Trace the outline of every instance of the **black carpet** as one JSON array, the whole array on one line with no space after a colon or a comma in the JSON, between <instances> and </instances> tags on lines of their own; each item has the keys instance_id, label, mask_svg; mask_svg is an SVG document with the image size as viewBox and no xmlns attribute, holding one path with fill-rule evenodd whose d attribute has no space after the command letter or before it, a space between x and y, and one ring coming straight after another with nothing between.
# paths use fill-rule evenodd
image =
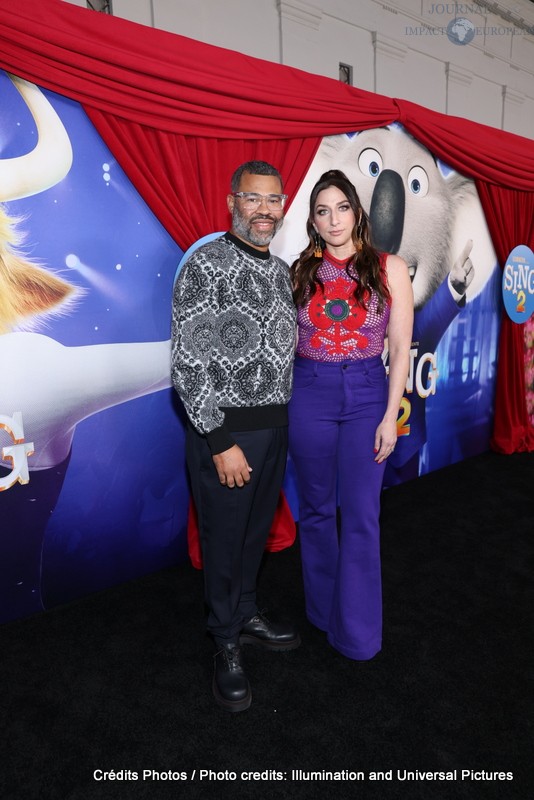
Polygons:
<instances>
[{"instance_id":1,"label":"black carpet","mask_svg":"<svg viewBox=\"0 0 534 800\"><path fill-rule=\"evenodd\" d=\"M286 616L298 622L304 644L296 651L278 654L246 648L247 669L253 688L253 705L247 712L232 715L216 707L211 697L212 647L203 634L202 574L184 564L28 619L0 626L2 729L0 744L0 800L71 800L159 798L406 798L410 800L530 798L534 796L533 671L534 454L499 455L488 452L383 493L384 644L382 652L370 662L353 662L336 653L304 617L298 547L266 556L260 580L261 602L273 616Z\"/></svg>"}]
</instances>

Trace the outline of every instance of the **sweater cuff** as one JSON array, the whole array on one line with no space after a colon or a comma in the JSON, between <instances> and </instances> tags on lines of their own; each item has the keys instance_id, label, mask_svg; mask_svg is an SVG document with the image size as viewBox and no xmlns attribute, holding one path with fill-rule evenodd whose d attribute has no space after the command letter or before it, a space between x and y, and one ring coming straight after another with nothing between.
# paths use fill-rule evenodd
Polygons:
<instances>
[{"instance_id":1,"label":"sweater cuff","mask_svg":"<svg viewBox=\"0 0 534 800\"><path fill-rule=\"evenodd\" d=\"M205 434L208 445L211 451L211 455L215 455L221 453L235 445L235 441L232 437L225 424Z\"/></svg>"}]
</instances>

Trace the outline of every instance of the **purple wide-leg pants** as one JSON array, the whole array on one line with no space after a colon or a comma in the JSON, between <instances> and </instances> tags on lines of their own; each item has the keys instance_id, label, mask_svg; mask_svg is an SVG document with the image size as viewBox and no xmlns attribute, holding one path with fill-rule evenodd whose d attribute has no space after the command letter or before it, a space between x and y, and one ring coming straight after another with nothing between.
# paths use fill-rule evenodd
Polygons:
<instances>
[{"instance_id":1,"label":"purple wide-leg pants","mask_svg":"<svg viewBox=\"0 0 534 800\"><path fill-rule=\"evenodd\" d=\"M382 607L379 522L381 489L385 465L375 463L374 440L376 429L383 417L387 402L387 379L382 359L378 356L357 361L328 363L297 357L295 361L293 394L289 409L289 451L296 470L299 498L299 529L307 616L312 624L325 631L330 644L347 657L357 660L369 660L380 650L382 633ZM337 530L337 500L341 509L341 530Z\"/></svg>"}]
</instances>

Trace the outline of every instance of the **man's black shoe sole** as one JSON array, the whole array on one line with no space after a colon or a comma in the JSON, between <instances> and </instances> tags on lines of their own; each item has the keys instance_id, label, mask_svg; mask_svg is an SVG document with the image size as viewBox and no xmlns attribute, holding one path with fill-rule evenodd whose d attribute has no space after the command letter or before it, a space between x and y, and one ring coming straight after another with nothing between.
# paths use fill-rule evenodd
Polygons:
<instances>
[{"instance_id":1,"label":"man's black shoe sole","mask_svg":"<svg viewBox=\"0 0 534 800\"><path fill-rule=\"evenodd\" d=\"M230 712L238 712L246 710L250 707L252 700L252 694L250 690L242 700L236 701L230 701L224 698L219 692L215 679L213 679L212 688L214 697L217 703L226 710Z\"/></svg>"},{"instance_id":2,"label":"man's black shoe sole","mask_svg":"<svg viewBox=\"0 0 534 800\"><path fill-rule=\"evenodd\" d=\"M267 640L248 634L242 634L239 638L240 645L246 645L248 644L264 648L264 649L281 652L290 651L299 647L301 643L300 635L295 639L288 642L278 643Z\"/></svg>"}]
</instances>

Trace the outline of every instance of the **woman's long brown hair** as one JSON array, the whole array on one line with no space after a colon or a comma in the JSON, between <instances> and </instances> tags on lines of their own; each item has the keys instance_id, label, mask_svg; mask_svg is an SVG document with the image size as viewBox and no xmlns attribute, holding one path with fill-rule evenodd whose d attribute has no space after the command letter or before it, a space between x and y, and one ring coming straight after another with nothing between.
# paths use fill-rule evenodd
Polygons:
<instances>
[{"instance_id":1,"label":"woman's long brown hair","mask_svg":"<svg viewBox=\"0 0 534 800\"><path fill-rule=\"evenodd\" d=\"M313 223L316 201L320 192L331 187L336 187L345 195L355 215L357 221L352 232L352 240L356 251L346 264L345 269L348 275L355 282L354 297L359 306L367 307L367 301L373 291L378 295L379 310L382 310L390 295L385 274L380 264L379 254L371 243L370 227L368 218L361 205L358 195L354 186L341 170L330 170L322 175L313 188L310 197L309 213L306 226L310 242L291 266L294 299L297 306L304 305L322 283L316 275L323 258L315 256L316 243L316 234ZM321 244L324 250L325 244L321 239Z\"/></svg>"}]
</instances>

